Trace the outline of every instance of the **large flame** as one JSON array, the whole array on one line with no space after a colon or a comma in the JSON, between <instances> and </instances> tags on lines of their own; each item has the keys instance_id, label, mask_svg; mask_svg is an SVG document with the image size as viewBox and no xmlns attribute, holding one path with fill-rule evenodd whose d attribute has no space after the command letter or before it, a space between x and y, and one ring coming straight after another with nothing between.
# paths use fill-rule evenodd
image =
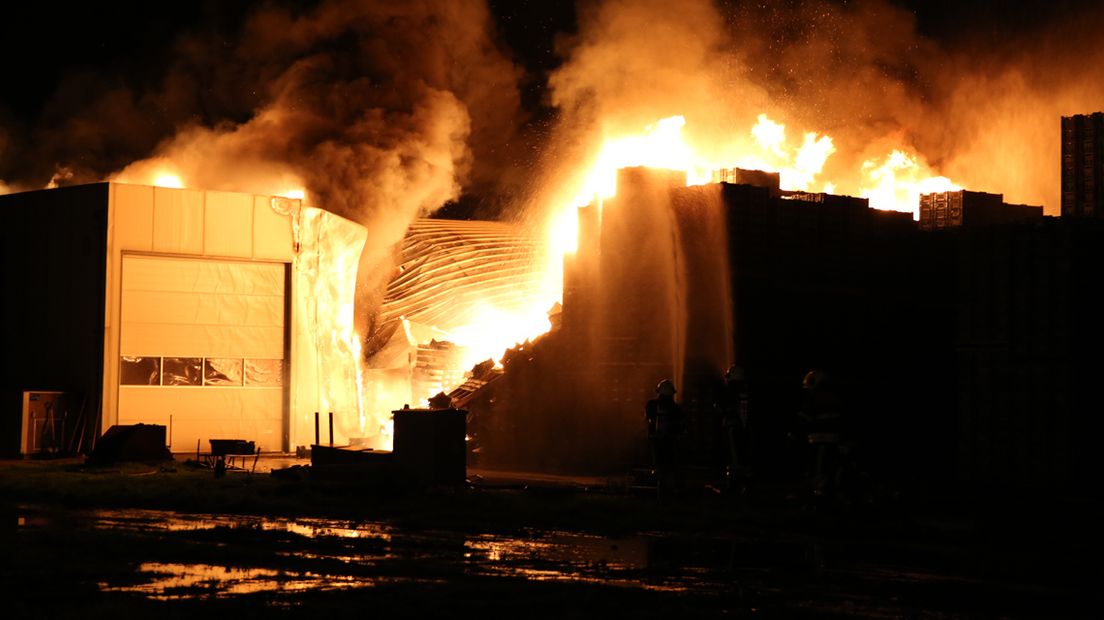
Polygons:
<instances>
[{"instance_id":1,"label":"large flame","mask_svg":"<svg viewBox=\"0 0 1104 620\"><path fill-rule=\"evenodd\" d=\"M491 359L500 364L502 356L508 349L547 332L552 327L547 312L555 300L541 299L524 307L506 308L483 304L479 306L479 311L473 321L450 333L454 343L463 347L465 351L461 358L461 367L467 369L482 361Z\"/></svg>"},{"instance_id":2,"label":"large flame","mask_svg":"<svg viewBox=\"0 0 1104 620\"><path fill-rule=\"evenodd\" d=\"M733 167L779 173L781 189L807 191L834 191L845 184L821 180L825 165L837 149L831 136L811 131L802 133L799 142L788 139L785 125L761 114L748 133L748 140L729 145L691 144L683 134L687 119L681 116L668 117L644 128L639 134L607 138L590 164L584 167L572 205L578 207L616 195L616 173L619 168L641 166L686 171L688 186L711 182L715 170ZM957 185L944 177L936 176L920 157L897 147L882 160L867 160L862 167L862 183L847 190L870 199L872 208L917 212L919 193L959 189ZM571 230L574 226L573 217L557 215L551 236L554 245L570 251L575 241Z\"/></svg>"},{"instance_id":3,"label":"large flame","mask_svg":"<svg viewBox=\"0 0 1104 620\"><path fill-rule=\"evenodd\" d=\"M867 160L862 167L866 182L860 194L869 199L871 207L886 210L892 210L916 213L918 207L920 195L926 193L953 191L963 188L944 176L932 176L930 169L919 161L917 157L900 150L894 150L880 163L876 160Z\"/></svg>"},{"instance_id":4,"label":"large flame","mask_svg":"<svg viewBox=\"0 0 1104 620\"><path fill-rule=\"evenodd\" d=\"M920 194L962 189L947 177L937 176L919 155L909 153L904 147L894 149L883 158L866 160L858 174L859 183L822 179L824 167L837 149L831 136L813 131L802 132L800 141L789 140L785 124L773 120L764 113L758 115L757 122L749 129L746 140L730 144L693 144L682 134L687 120L681 115L661 119L636 134L607 137L589 164L582 167L576 182L578 189L569 205L554 210L549 220L548 237L553 256L548 262L546 278L553 283L563 277L557 263L565 254L575 252L577 245L577 220L575 208L615 196L617 169L640 166L686 171L688 186L712 181L714 171L733 167L779 173L781 189L835 193L839 189L869 199L872 208L917 213Z\"/></svg>"}]
</instances>

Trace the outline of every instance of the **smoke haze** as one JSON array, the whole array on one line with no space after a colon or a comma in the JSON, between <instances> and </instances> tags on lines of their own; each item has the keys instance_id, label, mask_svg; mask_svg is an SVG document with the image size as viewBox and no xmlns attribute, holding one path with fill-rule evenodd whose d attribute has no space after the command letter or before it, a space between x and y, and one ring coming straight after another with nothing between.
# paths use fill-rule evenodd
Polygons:
<instances>
[{"instance_id":1,"label":"smoke haze","mask_svg":"<svg viewBox=\"0 0 1104 620\"><path fill-rule=\"evenodd\" d=\"M102 180L129 168L122 178L171 159L187 183L210 188L274 191L297 182L306 187L314 203L366 223L401 222L461 197L501 203L523 196L544 210L567 190L573 171L593 155L604 137L634 131L674 113L686 116L685 136L695 147L721 154L752 147L749 130L761 112L787 125L787 139L799 141L803 131L831 135L835 150L818 180L833 181L841 193L859 193L864 161L880 160L897 147L915 154L927 167L971 189L1002 192L1008 201L1044 204L1052 215L1058 209L1058 116L1104 109L1104 82L1090 73L1104 57L1104 8L1082 1L1021 11L1019 18L994 24L994 17L1014 9L970 10L952 5L946 17L927 5L916 7L922 18L944 24L943 32L917 22L916 13L886 0L756 3L699 0L581 1L571 18L523 31L506 9L477 2L388 2L333 0L302 7L269 3L221 17L222 6L148 62L128 61L142 70L124 76L86 68L68 74L30 120L0 111L0 180L11 190ZM555 45L553 65L524 68L513 59ZM518 84L542 84L544 99L522 100ZM518 51L506 50L498 31L509 27L512 39Z\"/></svg>"},{"instance_id":2,"label":"smoke haze","mask_svg":"<svg viewBox=\"0 0 1104 620\"><path fill-rule=\"evenodd\" d=\"M173 64L156 87L141 92L126 85L109 86L86 74L66 80L44 113L46 127L35 130L24 164L7 163L4 179L26 187L94 181L107 177L149 183L159 171L173 172L188 186L267 193L306 187L310 202L365 224L382 246L399 239L409 221L459 197L462 186L486 192L495 183L521 110L515 81L520 72L496 46L491 16L481 3L424 1L400 3L334 0L302 12L270 5L248 15L232 38L215 31L185 36L174 45ZM92 92L91 102L73 111L71 101L88 101Z\"/></svg>"},{"instance_id":3,"label":"smoke haze","mask_svg":"<svg viewBox=\"0 0 1104 620\"><path fill-rule=\"evenodd\" d=\"M562 112L560 141L580 149L581 158L605 135L635 130L666 115L681 114L688 120L683 135L700 151L739 152L753 147L748 132L760 112L787 125L787 138L808 130L832 136L836 150L820 178L834 182L842 193L859 194L863 162L884 158L895 148L914 153L937 174L946 175L969 189L1004 193L1007 201L1046 205L1048 214L1058 213L1059 116L1104 108L1104 83L1085 72L1104 56L1098 35L1104 13L1097 7L1043 23L1014 37L961 37L945 46L920 34L913 13L882 0L847 2L734 3L613 0L579 5L579 33L561 38L559 50L565 61L549 79L551 103Z\"/></svg>"}]
</instances>

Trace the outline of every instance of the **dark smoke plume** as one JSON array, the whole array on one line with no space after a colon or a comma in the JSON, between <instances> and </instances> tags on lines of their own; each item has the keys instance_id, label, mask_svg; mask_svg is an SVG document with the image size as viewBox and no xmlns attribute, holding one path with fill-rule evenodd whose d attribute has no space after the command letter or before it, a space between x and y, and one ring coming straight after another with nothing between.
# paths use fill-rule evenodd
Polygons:
<instances>
[{"instance_id":1,"label":"dark smoke plume","mask_svg":"<svg viewBox=\"0 0 1104 620\"><path fill-rule=\"evenodd\" d=\"M464 187L493 188L499 168L508 167L507 153L521 112L516 84L520 72L497 46L490 14L481 2L416 1L408 2L333 0L302 11L270 4L248 15L231 33L215 30L187 35L175 44L172 63L153 87L108 82L93 75L70 76L44 111L42 127L25 132L22 161L0 160L0 178L21 188L100 180L111 175L147 183L158 169L171 167L189 187L275 193L305 185L309 202L368 225L375 240L396 241L411 218L428 213L456 198Z\"/></svg>"}]
</instances>

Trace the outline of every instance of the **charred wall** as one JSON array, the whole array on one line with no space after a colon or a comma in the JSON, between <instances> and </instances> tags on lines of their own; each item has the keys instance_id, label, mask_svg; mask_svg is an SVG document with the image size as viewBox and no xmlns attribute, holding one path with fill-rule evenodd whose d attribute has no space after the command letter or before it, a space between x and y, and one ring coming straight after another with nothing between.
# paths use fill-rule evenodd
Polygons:
<instances>
[{"instance_id":1,"label":"charred wall","mask_svg":"<svg viewBox=\"0 0 1104 620\"><path fill-rule=\"evenodd\" d=\"M1099 285L1098 267L1104 259L1104 225L1096 221L1047 218L1038 222L958 231L953 238L957 251L959 314L957 353L960 379L959 402L959 471L965 480L987 484L1041 487L1096 493L1102 468L1097 444L1104 426L1100 413L1099 378L1104 368L1099 354L1104 346L1104 330L1098 317L1104 312L1104 294Z\"/></svg>"},{"instance_id":2,"label":"charred wall","mask_svg":"<svg viewBox=\"0 0 1104 620\"><path fill-rule=\"evenodd\" d=\"M10 233L3 246L5 300L2 319L4 349L3 376L5 441L14 436L14 453L19 451L20 393L25 390L56 390L76 393L78 402L82 401L89 439L95 436L102 394L105 296L105 258L107 254L108 183L0 196L0 211ZM7 444L2 451L13 452Z\"/></svg>"}]
</instances>

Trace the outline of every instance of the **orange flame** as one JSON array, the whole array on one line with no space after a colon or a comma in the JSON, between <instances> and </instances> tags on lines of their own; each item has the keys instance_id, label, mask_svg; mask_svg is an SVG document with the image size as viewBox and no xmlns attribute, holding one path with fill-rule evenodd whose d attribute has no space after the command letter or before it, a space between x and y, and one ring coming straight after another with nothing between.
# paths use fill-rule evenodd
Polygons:
<instances>
[{"instance_id":1,"label":"orange flame","mask_svg":"<svg viewBox=\"0 0 1104 620\"><path fill-rule=\"evenodd\" d=\"M174 188L184 188L185 186L179 175L169 172L161 172L156 174L151 184L157 187Z\"/></svg>"},{"instance_id":2,"label":"orange flame","mask_svg":"<svg viewBox=\"0 0 1104 620\"><path fill-rule=\"evenodd\" d=\"M865 177L861 195L869 199L871 208L917 213L920 195L924 193L951 191L962 189L958 184L943 176L932 176L931 171L919 158L900 150L893 150L880 165L877 160L868 160L863 163L862 169Z\"/></svg>"},{"instance_id":3,"label":"orange flame","mask_svg":"<svg viewBox=\"0 0 1104 620\"><path fill-rule=\"evenodd\" d=\"M688 186L710 182L714 170L734 167L779 173L781 189L835 193L838 188L868 198L872 208L917 213L920 193L962 189L948 178L936 175L922 159L898 147L882 160L867 160L853 180L828 181L821 178L826 164L837 149L831 136L811 131L803 133L800 144L787 139L786 125L771 119L764 112L750 129L746 140L727 144L691 144L682 134L687 120L681 116L668 117L646 127L638 134L607 138L589 165L584 167L577 182L578 189L567 208L557 209L550 219L547 234L555 258L549 261L547 279L562 279L562 269L556 268L556 261L577 249L577 219L573 209L616 195L616 171L623 167L643 166L686 171Z\"/></svg>"}]
</instances>

